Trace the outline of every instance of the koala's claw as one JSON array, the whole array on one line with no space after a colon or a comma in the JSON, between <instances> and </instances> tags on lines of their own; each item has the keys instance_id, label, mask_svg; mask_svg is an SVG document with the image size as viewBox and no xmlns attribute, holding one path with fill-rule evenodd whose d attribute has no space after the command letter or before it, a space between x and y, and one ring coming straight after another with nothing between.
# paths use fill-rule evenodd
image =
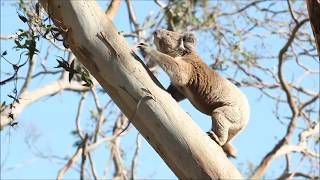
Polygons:
<instances>
[{"instance_id":1,"label":"koala's claw","mask_svg":"<svg viewBox=\"0 0 320 180\"><path fill-rule=\"evenodd\" d=\"M143 57L148 59L149 57L148 56L150 53L152 49L153 48L150 48L147 44L143 43L139 43L137 47L139 48L141 53Z\"/></svg>"},{"instance_id":2,"label":"koala's claw","mask_svg":"<svg viewBox=\"0 0 320 180\"><path fill-rule=\"evenodd\" d=\"M147 46L147 44L142 42L138 44L138 47Z\"/></svg>"},{"instance_id":3,"label":"koala's claw","mask_svg":"<svg viewBox=\"0 0 320 180\"><path fill-rule=\"evenodd\" d=\"M143 43L139 43L137 47L139 48L141 52L145 52L146 50L146 49L150 48L146 45L148 44Z\"/></svg>"},{"instance_id":4,"label":"koala's claw","mask_svg":"<svg viewBox=\"0 0 320 180\"><path fill-rule=\"evenodd\" d=\"M208 131L207 133L210 138L215 141L218 145L223 146L223 145L220 141L217 135L212 131Z\"/></svg>"}]
</instances>

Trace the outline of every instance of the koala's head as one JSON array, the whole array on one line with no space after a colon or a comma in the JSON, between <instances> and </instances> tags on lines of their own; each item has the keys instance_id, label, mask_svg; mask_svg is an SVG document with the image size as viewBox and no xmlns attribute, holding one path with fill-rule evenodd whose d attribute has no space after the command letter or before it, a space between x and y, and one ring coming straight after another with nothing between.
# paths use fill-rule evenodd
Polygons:
<instances>
[{"instance_id":1,"label":"koala's head","mask_svg":"<svg viewBox=\"0 0 320 180\"><path fill-rule=\"evenodd\" d=\"M185 33L183 34L176 32L161 29L154 32L154 42L157 48L160 52L164 53L173 57L181 56L187 52L193 51L194 50L195 42L195 38L193 34L191 33Z\"/></svg>"},{"instance_id":2,"label":"koala's head","mask_svg":"<svg viewBox=\"0 0 320 180\"><path fill-rule=\"evenodd\" d=\"M178 49L181 48L182 39L180 33L166 30L162 29L158 30L157 29L154 33L154 42L158 50L163 53L167 54L174 57L176 56L176 52L180 50Z\"/></svg>"}]
</instances>

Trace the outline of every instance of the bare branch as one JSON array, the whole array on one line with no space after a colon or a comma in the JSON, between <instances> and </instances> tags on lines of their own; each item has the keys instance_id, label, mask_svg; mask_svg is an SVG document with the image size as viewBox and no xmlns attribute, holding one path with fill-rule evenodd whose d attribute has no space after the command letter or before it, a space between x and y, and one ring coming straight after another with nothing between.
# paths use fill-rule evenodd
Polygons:
<instances>
[{"instance_id":1,"label":"bare branch","mask_svg":"<svg viewBox=\"0 0 320 180\"><path fill-rule=\"evenodd\" d=\"M92 156L90 152L88 152L88 156L91 169L92 174L94 178L94 180L98 180L99 179L96 172L94 162Z\"/></svg>"},{"instance_id":2,"label":"bare branch","mask_svg":"<svg viewBox=\"0 0 320 180\"><path fill-rule=\"evenodd\" d=\"M94 138L93 142L96 142L98 139L98 137L100 130L105 118L104 117L104 112L103 108L100 103L99 100L98 96L96 92L95 87L93 87L92 86L91 91L93 95L94 100L98 114L96 126L94 133Z\"/></svg>"},{"instance_id":3,"label":"bare branch","mask_svg":"<svg viewBox=\"0 0 320 180\"><path fill-rule=\"evenodd\" d=\"M300 172L296 172L292 173L289 173L282 177L280 178L283 179L290 179L291 176L291 178L294 177L298 177L307 179L311 179L314 180L319 179L320 176L315 176L308 174Z\"/></svg>"},{"instance_id":4,"label":"bare branch","mask_svg":"<svg viewBox=\"0 0 320 180\"><path fill-rule=\"evenodd\" d=\"M0 36L0 40L1 39L5 40L14 39L18 37L16 34L5 35L1 34Z\"/></svg>"},{"instance_id":5,"label":"bare branch","mask_svg":"<svg viewBox=\"0 0 320 180\"><path fill-rule=\"evenodd\" d=\"M115 166L114 179L128 179L127 174L127 172L123 163L123 160L121 155L120 144L120 137L118 136L124 127L126 123L125 123L126 121L124 115L121 114L118 119L117 119L113 128L113 136L117 136L119 138L116 138L112 141L110 143L110 152L111 152L114 165Z\"/></svg>"},{"instance_id":6,"label":"bare branch","mask_svg":"<svg viewBox=\"0 0 320 180\"><path fill-rule=\"evenodd\" d=\"M288 128L286 136L290 136L295 127L295 120L298 114L298 109L296 104L294 100L290 91L290 88L286 81L284 79L283 74L283 70L284 56L296 36L296 34L300 28L303 24L309 21L309 19L304 19L298 23L292 31L292 32L288 40L281 50L280 51L278 57L279 61L278 66L278 76L282 89L285 91L288 103L292 113L292 119Z\"/></svg>"},{"instance_id":7,"label":"bare branch","mask_svg":"<svg viewBox=\"0 0 320 180\"><path fill-rule=\"evenodd\" d=\"M155 3L162 9L164 9L166 5L162 4L164 3L159 0L154 0Z\"/></svg>"},{"instance_id":8,"label":"bare branch","mask_svg":"<svg viewBox=\"0 0 320 180\"><path fill-rule=\"evenodd\" d=\"M137 159L140 148L140 135L141 134L137 133L136 140L136 147L131 163L131 179L134 180L135 178L136 169Z\"/></svg>"},{"instance_id":9,"label":"bare branch","mask_svg":"<svg viewBox=\"0 0 320 180\"><path fill-rule=\"evenodd\" d=\"M295 16L294 13L294 12L291 6L290 0L287 0L288 7L290 14L292 18L297 25L298 21Z\"/></svg>"},{"instance_id":10,"label":"bare branch","mask_svg":"<svg viewBox=\"0 0 320 180\"><path fill-rule=\"evenodd\" d=\"M29 65L28 68L26 78L24 82L20 91L20 95L27 90L28 87L31 82L32 78L32 74L35 67L34 60L35 62L34 57L32 57L32 58L28 60Z\"/></svg>"},{"instance_id":11,"label":"bare branch","mask_svg":"<svg viewBox=\"0 0 320 180\"><path fill-rule=\"evenodd\" d=\"M110 18L110 20L112 20L119 8L121 0L112 0L107 9L105 12L105 14L108 15L106 16Z\"/></svg>"},{"instance_id":12,"label":"bare branch","mask_svg":"<svg viewBox=\"0 0 320 180\"><path fill-rule=\"evenodd\" d=\"M254 1L237 10L234 12L226 13L222 13L218 16L227 16L234 15L240 13L245 10L253 6L262 2L265 2L265 0L257 0L255 1Z\"/></svg>"},{"instance_id":13,"label":"bare branch","mask_svg":"<svg viewBox=\"0 0 320 180\"><path fill-rule=\"evenodd\" d=\"M62 79L64 80L58 80L38 88L30 92L26 91L19 96L20 102L21 103L14 103L13 106L15 107L13 113L15 119L25 107L35 102L41 98L47 96L53 95L61 91L65 90L69 90L81 92L89 90L88 89L88 87L83 86L77 82L69 83L68 80ZM8 106L1 114L0 129L2 129L10 124L13 120L8 117L8 115L10 112L10 110Z\"/></svg>"},{"instance_id":14,"label":"bare branch","mask_svg":"<svg viewBox=\"0 0 320 180\"><path fill-rule=\"evenodd\" d=\"M57 177L58 180L61 180L68 169L73 166L76 161L80 158L80 156L83 152L83 147L82 149L79 145L76 151L63 167L59 170ZM103 143L111 140L116 137L108 137L106 138L100 139L100 140L93 144L88 145L88 146L85 153L87 153L93 150L98 146Z\"/></svg>"},{"instance_id":15,"label":"bare branch","mask_svg":"<svg viewBox=\"0 0 320 180\"><path fill-rule=\"evenodd\" d=\"M85 164L87 157L88 152L87 154L88 137L88 134L86 134L84 139L82 141L81 145L79 145L82 149L81 161L80 170L80 180L84 180L86 179L85 174Z\"/></svg>"},{"instance_id":16,"label":"bare branch","mask_svg":"<svg viewBox=\"0 0 320 180\"><path fill-rule=\"evenodd\" d=\"M86 94L88 93L85 92L81 94L81 98L79 103L77 112L76 117L76 127L77 133L82 141L83 139L84 141L85 135L83 133L82 128L81 130L81 125L80 121L82 109L84 101L86 97Z\"/></svg>"},{"instance_id":17,"label":"bare branch","mask_svg":"<svg viewBox=\"0 0 320 180\"><path fill-rule=\"evenodd\" d=\"M294 129L296 126L296 121L298 114L298 109L296 104L293 99L292 95L290 91L290 88L286 81L284 80L283 75L282 69L283 67L284 55L293 41L296 36L296 34L302 25L308 21L308 19L304 19L298 23L292 31L288 40L286 43L280 51L278 56L279 60L278 69L278 75L282 89L285 91L288 103L289 103L290 109L292 113L291 119L286 134L269 153L265 156L256 169L252 177L250 178L255 179L259 179L262 177L272 160L281 154L286 154L288 148L283 147L289 142L289 141Z\"/></svg>"},{"instance_id":18,"label":"bare branch","mask_svg":"<svg viewBox=\"0 0 320 180\"><path fill-rule=\"evenodd\" d=\"M133 24L135 31L137 34L138 38L138 42L141 42L142 38L142 31L139 23L138 22L134 9L132 5L131 0L126 0L127 8L128 10L130 23Z\"/></svg>"},{"instance_id":19,"label":"bare branch","mask_svg":"<svg viewBox=\"0 0 320 180\"><path fill-rule=\"evenodd\" d=\"M58 180L62 180L62 178L68 169L76 162L78 158L82 153L82 148L78 147L75 153L74 154L68 161L58 172L57 178Z\"/></svg>"}]
</instances>

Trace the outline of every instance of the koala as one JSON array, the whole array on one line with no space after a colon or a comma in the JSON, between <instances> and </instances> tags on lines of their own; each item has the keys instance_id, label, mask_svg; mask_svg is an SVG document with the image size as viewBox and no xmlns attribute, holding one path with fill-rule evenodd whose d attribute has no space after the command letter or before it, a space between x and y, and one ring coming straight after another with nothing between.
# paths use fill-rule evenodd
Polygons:
<instances>
[{"instance_id":1,"label":"koala","mask_svg":"<svg viewBox=\"0 0 320 180\"><path fill-rule=\"evenodd\" d=\"M245 95L232 83L225 78L221 76L202 61L195 51L196 39L192 33L180 33L162 29L154 32L154 43L157 50L147 46L144 44L140 44L139 47L144 57L156 62L170 77L171 83L167 90L175 100L180 101L187 98L197 110L212 117L212 127L208 134L212 139L218 143L229 157L236 157L236 150L229 142L237 133L247 125L250 113L250 109L248 101Z\"/></svg>"}]
</instances>

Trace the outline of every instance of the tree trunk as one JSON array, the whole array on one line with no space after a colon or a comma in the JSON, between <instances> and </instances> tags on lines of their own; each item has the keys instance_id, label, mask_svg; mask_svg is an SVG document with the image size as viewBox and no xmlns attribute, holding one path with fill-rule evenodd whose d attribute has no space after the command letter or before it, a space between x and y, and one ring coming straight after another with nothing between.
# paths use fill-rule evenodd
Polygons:
<instances>
[{"instance_id":1,"label":"tree trunk","mask_svg":"<svg viewBox=\"0 0 320 180\"><path fill-rule=\"evenodd\" d=\"M319 21L320 13L320 1L318 0L307 0L307 4L308 12L310 20L310 22L313 32L315 40L315 42L317 49L319 57L319 61L320 59L320 19Z\"/></svg>"},{"instance_id":2,"label":"tree trunk","mask_svg":"<svg viewBox=\"0 0 320 180\"><path fill-rule=\"evenodd\" d=\"M131 120L133 124L152 146L176 175L182 179L241 179L242 177L240 173L225 155L221 148L205 134L179 106L175 100L167 93L163 89L157 80L146 69L142 62L134 53L121 34L117 31L112 23L106 16L99 6L95 1L78 1L66 0L61 1L51 0L40 0L41 4L45 7L55 25L61 28L65 31L64 36L65 42L79 60L91 73L119 107L124 114Z\"/></svg>"}]
</instances>

